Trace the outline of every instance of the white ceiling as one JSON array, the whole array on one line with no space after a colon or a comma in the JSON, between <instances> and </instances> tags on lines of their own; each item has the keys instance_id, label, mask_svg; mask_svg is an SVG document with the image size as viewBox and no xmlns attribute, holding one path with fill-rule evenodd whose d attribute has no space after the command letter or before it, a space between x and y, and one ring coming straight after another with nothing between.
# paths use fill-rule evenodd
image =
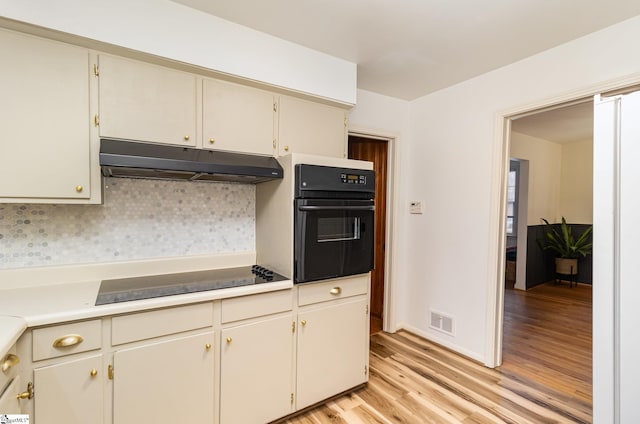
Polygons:
<instances>
[{"instance_id":1,"label":"white ceiling","mask_svg":"<svg viewBox=\"0 0 640 424\"><path fill-rule=\"evenodd\" d=\"M356 63L358 67L358 88L402 99L410 100L516 61L589 33L640 14L640 1L634 0L347 0L173 0L183 4L260 31Z\"/></svg>"},{"instance_id":2,"label":"white ceiling","mask_svg":"<svg viewBox=\"0 0 640 424\"><path fill-rule=\"evenodd\" d=\"M593 100L575 105L562 107L547 111L537 113L513 120L511 126L512 131L518 132L524 134L560 144L593 139Z\"/></svg>"}]
</instances>

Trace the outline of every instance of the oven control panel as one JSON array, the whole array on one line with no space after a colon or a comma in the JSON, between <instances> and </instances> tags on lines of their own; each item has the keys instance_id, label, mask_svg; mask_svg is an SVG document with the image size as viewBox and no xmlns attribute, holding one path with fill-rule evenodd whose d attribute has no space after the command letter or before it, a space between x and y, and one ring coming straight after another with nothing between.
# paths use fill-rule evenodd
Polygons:
<instances>
[{"instance_id":1,"label":"oven control panel","mask_svg":"<svg viewBox=\"0 0 640 424\"><path fill-rule=\"evenodd\" d=\"M366 184L367 180L365 175L354 174L350 174L342 173L340 176L343 184Z\"/></svg>"},{"instance_id":2,"label":"oven control panel","mask_svg":"<svg viewBox=\"0 0 640 424\"><path fill-rule=\"evenodd\" d=\"M296 164L295 169L295 187L294 198L338 198L371 199L375 198L375 172L371 170L313 165L307 164Z\"/></svg>"}]
</instances>

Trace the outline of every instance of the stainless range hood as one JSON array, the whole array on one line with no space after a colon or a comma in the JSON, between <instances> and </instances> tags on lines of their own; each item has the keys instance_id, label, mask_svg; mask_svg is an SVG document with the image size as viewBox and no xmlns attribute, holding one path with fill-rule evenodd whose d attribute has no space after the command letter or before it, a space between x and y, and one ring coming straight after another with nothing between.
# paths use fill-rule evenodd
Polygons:
<instances>
[{"instance_id":1,"label":"stainless range hood","mask_svg":"<svg viewBox=\"0 0 640 424\"><path fill-rule=\"evenodd\" d=\"M100 150L99 159L103 175L109 177L145 178L158 179L204 181L221 181L251 183L256 183L283 178L283 169L274 157L172 146L104 138L100 142Z\"/></svg>"}]
</instances>

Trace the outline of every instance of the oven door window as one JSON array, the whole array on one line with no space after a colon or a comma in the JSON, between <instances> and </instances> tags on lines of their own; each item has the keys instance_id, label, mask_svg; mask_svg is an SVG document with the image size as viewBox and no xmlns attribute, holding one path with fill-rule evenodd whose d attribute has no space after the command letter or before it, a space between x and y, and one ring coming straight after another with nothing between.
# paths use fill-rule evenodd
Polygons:
<instances>
[{"instance_id":1,"label":"oven door window","mask_svg":"<svg viewBox=\"0 0 640 424\"><path fill-rule=\"evenodd\" d=\"M298 283L365 273L371 270L373 266L374 244L374 214L372 201L340 201L298 200L296 205L294 254L295 262L294 280Z\"/></svg>"},{"instance_id":2,"label":"oven door window","mask_svg":"<svg viewBox=\"0 0 640 424\"><path fill-rule=\"evenodd\" d=\"M360 238L360 217L350 217L322 217L318 218L317 227L317 236L316 238L318 243L331 242L341 242L361 239Z\"/></svg>"}]
</instances>

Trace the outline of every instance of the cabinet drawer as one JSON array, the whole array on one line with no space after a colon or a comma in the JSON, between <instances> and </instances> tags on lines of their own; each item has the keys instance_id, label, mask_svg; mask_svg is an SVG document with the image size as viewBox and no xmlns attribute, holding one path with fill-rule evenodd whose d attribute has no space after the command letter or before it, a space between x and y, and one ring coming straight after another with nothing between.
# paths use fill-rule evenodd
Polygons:
<instances>
[{"instance_id":1,"label":"cabinet drawer","mask_svg":"<svg viewBox=\"0 0 640 424\"><path fill-rule=\"evenodd\" d=\"M213 310L211 302L192 305L165 309L120 316L112 318L112 345L117 345L192 330L213 326Z\"/></svg>"},{"instance_id":2,"label":"cabinet drawer","mask_svg":"<svg viewBox=\"0 0 640 424\"><path fill-rule=\"evenodd\" d=\"M251 318L292 310L292 290L282 290L280 291L226 299L222 300L221 309L222 323L226 323Z\"/></svg>"},{"instance_id":3,"label":"cabinet drawer","mask_svg":"<svg viewBox=\"0 0 640 424\"><path fill-rule=\"evenodd\" d=\"M101 320L87 321L35 329L33 331L33 361L35 361L62 356L74 353L84 352L101 348Z\"/></svg>"},{"instance_id":4,"label":"cabinet drawer","mask_svg":"<svg viewBox=\"0 0 640 424\"><path fill-rule=\"evenodd\" d=\"M354 296L362 294L366 294L368 289L369 274L362 276L345 278L329 280L324 282L309 283L298 286L298 305L300 306L327 301Z\"/></svg>"}]
</instances>

